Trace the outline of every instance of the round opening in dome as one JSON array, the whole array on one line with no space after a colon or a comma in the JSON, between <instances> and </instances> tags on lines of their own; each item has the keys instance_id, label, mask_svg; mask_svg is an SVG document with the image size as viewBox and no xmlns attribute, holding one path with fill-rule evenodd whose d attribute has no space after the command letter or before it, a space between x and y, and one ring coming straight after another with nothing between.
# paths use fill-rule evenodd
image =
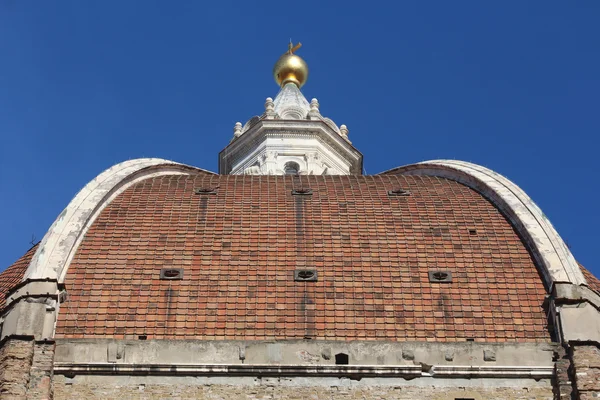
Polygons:
<instances>
[{"instance_id":1,"label":"round opening in dome","mask_svg":"<svg viewBox=\"0 0 600 400\"><path fill-rule=\"evenodd\" d=\"M296 175L299 173L300 167L298 163L294 162L287 162L284 167L284 171L286 175Z\"/></svg>"}]
</instances>

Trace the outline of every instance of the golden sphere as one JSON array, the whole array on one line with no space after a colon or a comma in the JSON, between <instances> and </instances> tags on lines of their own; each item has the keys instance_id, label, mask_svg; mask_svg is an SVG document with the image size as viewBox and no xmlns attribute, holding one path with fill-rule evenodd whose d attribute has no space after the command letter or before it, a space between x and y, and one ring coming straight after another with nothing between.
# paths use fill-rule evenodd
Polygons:
<instances>
[{"instance_id":1,"label":"golden sphere","mask_svg":"<svg viewBox=\"0 0 600 400\"><path fill-rule=\"evenodd\" d=\"M276 63L273 70L274 79L280 87L282 87L289 82L296 84L299 88L303 86L307 79L308 75L308 67L305 61L300 57L294 54L283 54Z\"/></svg>"}]
</instances>

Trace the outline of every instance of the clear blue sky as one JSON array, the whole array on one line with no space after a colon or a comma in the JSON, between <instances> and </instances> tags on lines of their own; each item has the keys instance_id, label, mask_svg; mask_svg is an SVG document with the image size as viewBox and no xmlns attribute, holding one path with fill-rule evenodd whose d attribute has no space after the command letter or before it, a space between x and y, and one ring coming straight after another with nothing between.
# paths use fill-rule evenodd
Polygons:
<instances>
[{"instance_id":1,"label":"clear blue sky","mask_svg":"<svg viewBox=\"0 0 600 400\"><path fill-rule=\"evenodd\" d=\"M299 53L307 62L312 72L303 90L307 98L318 97L323 115L349 127L351 141L363 152L367 173L374 174L397 166L430 159L454 158L478 163L498 171L518 184L540 205L581 262L600 276L597 250L599 235L598 138L600 127L600 1L402 1L398 2L330 1L321 2L181 1L64 1L0 0L0 271L29 249L32 235L41 240L51 223L81 187L109 166L134 157L161 157L217 171L217 153L229 142L235 121L244 122L263 111L264 99L278 92L270 72L275 61L285 50L290 37L305 44Z\"/></svg>"}]
</instances>

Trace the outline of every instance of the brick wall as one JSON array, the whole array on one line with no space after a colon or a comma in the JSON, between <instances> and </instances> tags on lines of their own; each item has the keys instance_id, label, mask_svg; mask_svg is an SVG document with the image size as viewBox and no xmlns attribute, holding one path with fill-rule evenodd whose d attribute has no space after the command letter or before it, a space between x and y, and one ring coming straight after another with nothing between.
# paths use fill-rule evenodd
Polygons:
<instances>
[{"instance_id":1,"label":"brick wall","mask_svg":"<svg viewBox=\"0 0 600 400\"><path fill-rule=\"evenodd\" d=\"M0 400L52 400L52 367L54 352L54 343L43 342L39 343L29 339L7 339L0 346Z\"/></svg>"},{"instance_id":2,"label":"brick wall","mask_svg":"<svg viewBox=\"0 0 600 400\"><path fill-rule=\"evenodd\" d=\"M53 376L52 372L53 368L54 352L55 342L40 342L34 344L33 358L28 386L27 397L28 400L48 400L53 398L53 384L52 380Z\"/></svg>"},{"instance_id":3,"label":"brick wall","mask_svg":"<svg viewBox=\"0 0 600 400\"><path fill-rule=\"evenodd\" d=\"M555 353L555 378L554 391L556 400L572 400L573 388L573 381L572 376L573 372L571 360L572 358L572 353L571 349L567 349L564 347L558 347Z\"/></svg>"},{"instance_id":4,"label":"brick wall","mask_svg":"<svg viewBox=\"0 0 600 400\"><path fill-rule=\"evenodd\" d=\"M574 373L577 391L580 400L585 400L600 399L600 349L597 344L579 344L573 346L572 356Z\"/></svg>"}]
</instances>

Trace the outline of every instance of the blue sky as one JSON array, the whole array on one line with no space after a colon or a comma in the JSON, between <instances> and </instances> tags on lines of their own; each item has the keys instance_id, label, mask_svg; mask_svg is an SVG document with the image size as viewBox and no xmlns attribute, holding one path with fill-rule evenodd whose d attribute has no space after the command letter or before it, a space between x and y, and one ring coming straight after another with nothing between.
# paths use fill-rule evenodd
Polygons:
<instances>
[{"instance_id":1,"label":"blue sky","mask_svg":"<svg viewBox=\"0 0 600 400\"><path fill-rule=\"evenodd\" d=\"M357 1L294 2L108 1L32 1L0 0L0 225L0 271L29 249L32 235L39 240L76 192L103 170L116 163L137 157L161 157L216 171L218 152L229 142L235 121L243 122L263 111L264 99L278 92L270 72L275 61L285 50L290 37L305 44L299 52L311 68L310 77L303 90L307 98L318 97L323 115L349 127L351 141L363 154L368 174L427 159L452 158L474 162L493 169L517 183L541 206L580 262L600 276L595 246L600 242L598 204L598 135L600 131L600 2L594 0L573 2L537 1L482 2L478 1L361 2Z\"/></svg>"}]
</instances>

